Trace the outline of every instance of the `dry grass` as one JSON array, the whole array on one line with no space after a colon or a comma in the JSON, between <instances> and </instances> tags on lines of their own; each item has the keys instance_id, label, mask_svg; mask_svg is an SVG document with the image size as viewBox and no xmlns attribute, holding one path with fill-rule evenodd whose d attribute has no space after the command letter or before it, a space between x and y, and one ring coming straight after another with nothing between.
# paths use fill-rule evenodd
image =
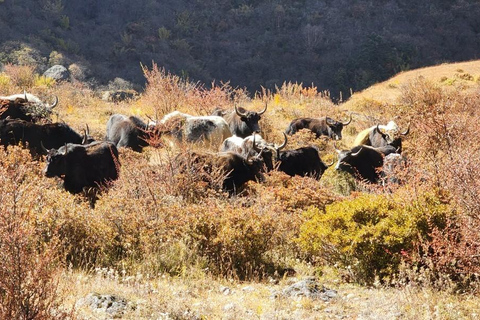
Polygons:
<instances>
[{"instance_id":1,"label":"dry grass","mask_svg":"<svg viewBox=\"0 0 480 320\"><path fill-rule=\"evenodd\" d=\"M304 297L300 298L273 297L277 293L303 277L287 278L276 283L260 282L241 282L218 279L203 275L190 275L184 278L165 275L152 279L146 279L144 275L139 274L125 278L110 270L99 270L94 273L88 274L76 272L68 272L62 276L62 284L68 287L71 295L64 302L69 307L92 292L114 295L128 299L136 308L128 308L122 319L197 319L201 318L216 319L374 319L474 319L480 315L479 298L471 294L459 295L413 286L397 288L379 286L368 288L340 282L331 275L320 278L320 282L326 287L337 291L337 297L327 302ZM83 319L94 319L103 318L105 314L84 306L77 306L78 318Z\"/></svg>"},{"instance_id":2,"label":"dry grass","mask_svg":"<svg viewBox=\"0 0 480 320\"><path fill-rule=\"evenodd\" d=\"M402 86L419 78L424 79L451 89L456 90L468 91L476 89L480 75L480 61L476 60L474 61L445 64L417 69L400 73L388 80L374 85L360 92L356 93L347 101L343 104L348 108L355 109L362 108L357 111L366 111L370 103L384 105L395 105L402 94Z\"/></svg>"}]
</instances>

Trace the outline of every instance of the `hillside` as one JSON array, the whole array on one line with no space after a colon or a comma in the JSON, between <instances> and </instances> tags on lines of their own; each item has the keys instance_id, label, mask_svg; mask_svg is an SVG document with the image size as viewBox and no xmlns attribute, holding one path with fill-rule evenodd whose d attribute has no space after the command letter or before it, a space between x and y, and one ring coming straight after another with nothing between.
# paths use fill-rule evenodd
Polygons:
<instances>
[{"instance_id":1,"label":"hillside","mask_svg":"<svg viewBox=\"0 0 480 320\"><path fill-rule=\"evenodd\" d=\"M174 73L209 85L212 81L229 83L235 87L246 88L252 93L263 88L273 89L286 81L313 84L324 90L329 90L333 98L338 99L340 91L345 99L352 90L356 92L389 78L399 72L446 62L465 61L478 58L480 4L475 0L459 1L455 0L428 2L419 2L415 0L393 0L372 2L368 0L343 1L315 0L287 1L250 0L246 1L220 0L211 1L143 0L136 1L124 0L91 0L79 2L56 0L18 0L0 2L0 63L33 64L39 73L56 64L73 65L72 70L81 81L88 80L92 85L105 84L117 77L123 78L142 88L144 84L140 63L151 67L152 60Z\"/></svg>"},{"instance_id":2,"label":"hillside","mask_svg":"<svg viewBox=\"0 0 480 320\"><path fill-rule=\"evenodd\" d=\"M364 101L373 101L382 104L394 105L400 103L399 99L405 84L414 82L419 79L425 79L434 83L446 89L459 90L478 90L478 84L480 80L480 60L473 61L445 64L402 72L383 82L375 84L364 90L354 93L343 105L346 109L352 108Z\"/></svg>"},{"instance_id":3,"label":"hillside","mask_svg":"<svg viewBox=\"0 0 480 320\"><path fill-rule=\"evenodd\" d=\"M351 174L329 167L318 180L310 177L290 176L275 170L264 173L264 181L249 181L239 195L228 195L217 182L225 177L190 157L191 151L206 152L201 145L172 145L162 136L154 136L142 153L119 148L119 178L102 190L93 209L88 204L89 189L75 195L65 191L61 175L53 178L45 176L46 157L34 157L19 145L0 150L0 319L43 317L51 319L89 319L117 317L127 319L279 319L322 319L340 318L387 319L406 318L475 319L479 313L480 238L478 234L480 211L480 153L471 151L479 149L480 122L479 60L466 63L443 65L401 73L387 81L357 93L344 103L335 104L326 93L313 86L290 83L256 94L225 84L211 87L187 80L156 65L143 71L147 86L138 99L118 102L104 101L90 85L82 82L51 82L24 66L7 66L0 76L0 92L11 94L25 89L48 100L55 94L60 100L52 120L66 123L79 133L88 124L95 139L103 140L107 121L114 114L136 115L147 121L147 115L158 118L174 110L196 115L208 115L217 107L231 110L237 105L253 111L269 107L260 121L263 136L268 142L281 143L286 126L293 118L307 116L345 119L352 112L354 120L343 131L343 140L317 139L307 131L288 137L287 149L313 145L325 163L338 158L336 149L349 149L357 133L372 125L395 119L401 128L411 124L410 133L403 137L402 162L376 184L359 181ZM180 170L178 165L186 162L188 170Z\"/></svg>"}]
</instances>

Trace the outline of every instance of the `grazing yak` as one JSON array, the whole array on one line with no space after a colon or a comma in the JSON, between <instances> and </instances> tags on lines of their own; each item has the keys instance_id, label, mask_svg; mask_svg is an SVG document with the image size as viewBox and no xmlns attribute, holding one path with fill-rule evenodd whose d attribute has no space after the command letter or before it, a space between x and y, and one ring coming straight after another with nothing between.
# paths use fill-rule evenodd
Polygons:
<instances>
[{"instance_id":1,"label":"grazing yak","mask_svg":"<svg viewBox=\"0 0 480 320\"><path fill-rule=\"evenodd\" d=\"M55 101L51 104L47 104L43 102L37 97L31 94L26 93L22 94L18 94L7 96L0 96L0 119L18 119L33 122L37 122L44 119L48 119L52 112L53 108L57 106L58 102L58 97L55 96Z\"/></svg>"},{"instance_id":2,"label":"grazing yak","mask_svg":"<svg viewBox=\"0 0 480 320\"><path fill-rule=\"evenodd\" d=\"M222 143L219 149L220 152L225 152L230 151L235 152L240 154L244 154L245 150L245 140L249 137L245 138L242 138L235 135L232 136L227 138L222 142Z\"/></svg>"},{"instance_id":3,"label":"grazing yak","mask_svg":"<svg viewBox=\"0 0 480 320\"><path fill-rule=\"evenodd\" d=\"M227 191L230 193L236 193L241 190L245 183L249 181L263 181L264 178L262 174L263 164L263 160L258 157L248 157L232 152L217 153L216 165L221 168L225 175L225 177L222 184L223 190Z\"/></svg>"},{"instance_id":4,"label":"grazing yak","mask_svg":"<svg viewBox=\"0 0 480 320\"><path fill-rule=\"evenodd\" d=\"M156 132L163 136L169 136L173 137L175 141L181 143L185 142L189 143L202 144L207 147L217 150L224 140L232 135L229 127L226 121L221 116L193 116L177 111L175 111L164 116L158 123L152 121L151 123L155 128L155 132Z\"/></svg>"},{"instance_id":5,"label":"grazing yak","mask_svg":"<svg viewBox=\"0 0 480 320\"><path fill-rule=\"evenodd\" d=\"M308 129L313 132L316 136L317 139L321 136L326 136L331 139L338 140L342 140L342 133L343 127L351 123L352 119L351 113L349 120L345 122L340 122L333 119L329 117L319 118L299 118L292 120L287 129L285 134L292 135L296 133L302 129Z\"/></svg>"},{"instance_id":6,"label":"grazing yak","mask_svg":"<svg viewBox=\"0 0 480 320\"><path fill-rule=\"evenodd\" d=\"M89 197L91 207L93 208L97 198L96 195L100 188L106 186L109 182L117 179L119 175L119 168L118 151L116 147L113 143L105 141L97 141L86 145L74 144L69 143L57 149L50 149L48 151L44 173L46 177L61 177L64 181L64 186L65 190L73 194L84 192L90 193L94 189L94 195Z\"/></svg>"},{"instance_id":7,"label":"grazing yak","mask_svg":"<svg viewBox=\"0 0 480 320\"><path fill-rule=\"evenodd\" d=\"M123 147L130 148L137 152L141 152L143 148L149 145L148 141L151 131L149 126L136 116L127 116L119 114L114 114L109 119L107 123L106 135L105 140L113 142L117 148Z\"/></svg>"},{"instance_id":8,"label":"grazing yak","mask_svg":"<svg viewBox=\"0 0 480 320\"><path fill-rule=\"evenodd\" d=\"M356 146L349 150L336 150L338 154L338 161L335 167L336 170L348 172L358 179L374 183L378 182L381 175L380 172L384 162L384 157L382 153L370 146L361 145L363 146Z\"/></svg>"},{"instance_id":9,"label":"grazing yak","mask_svg":"<svg viewBox=\"0 0 480 320\"><path fill-rule=\"evenodd\" d=\"M317 147L311 146L303 147L291 150L281 151L287 145L287 136L284 132L284 142L280 145L275 147L275 160L277 163L278 169L290 176L298 175L303 177L308 176L319 180L327 168L333 164L333 162L327 165L321 160Z\"/></svg>"},{"instance_id":10,"label":"grazing yak","mask_svg":"<svg viewBox=\"0 0 480 320\"><path fill-rule=\"evenodd\" d=\"M234 135L225 139L219 149L220 152L233 151L246 156L251 155L255 155L259 153L258 149L274 145L268 143L258 134L255 133L251 135L244 138L239 137Z\"/></svg>"},{"instance_id":11,"label":"grazing yak","mask_svg":"<svg viewBox=\"0 0 480 320\"><path fill-rule=\"evenodd\" d=\"M387 125L379 125L373 126L360 132L357 136L354 142L354 146L365 145L376 147L382 147L390 145L396 148L398 153L401 153L402 149L402 136L406 136L409 132L410 128L410 122L408 125L407 129L403 132L400 131L398 125L394 121L390 121Z\"/></svg>"},{"instance_id":12,"label":"grazing yak","mask_svg":"<svg viewBox=\"0 0 480 320\"><path fill-rule=\"evenodd\" d=\"M45 149L58 148L62 146L66 143L85 144L95 141L89 134L88 126L83 136L76 132L66 124L62 123L56 123L38 124L29 122L22 120L8 120L0 120L0 144L6 148L9 145L16 145L21 142L24 147L28 148L33 156L38 155L46 154Z\"/></svg>"},{"instance_id":13,"label":"grazing yak","mask_svg":"<svg viewBox=\"0 0 480 320\"><path fill-rule=\"evenodd\" d=\"M241 138L237 136L233 136L225 139L220 148L220 152L225 152L230 151L238 153L246 157L261 157L263 160L266 167L266 171L270 171L273 170L273 151L276 147L274 144L268 143L258 134L254 134L245 138Z\"/></svg>"},{"instance_id":14,"label":"grazing yak","mask_svg":"<svg viewBox=\"0 0 480 320\"><path fill-rule=\"evenodd\" d=\"M245 184L249 181L263 181L264 177L262 173L263 165L263 160L259 157L247 157L236 152L230 151L216 153L202 152L189 152L188 155L182 158L177 158L182 172L189 168L194 171L196 175L202 176L206 181L210 183L215 180L217 173L221 181L222 190L227 192L231 195L237 194L242 191Z\"/></svg>"},{"instance_id":15,"label":"grazing yak","mask_svg":"<svg viewBox=\"0 0 480 320\"><path fill-rule=\"evenodd\" d=\"M266 142L260 135L254 134L243 139L235 136L225 140L220 151L234 151L240 153L246 157L257 157L262 159L267 172L273 170L277 167L281 171L291 176L297 175L302 176L310 176L316 179L320 179L326 169L333 164L325 165L319 157L318 149L314 147L304 147L293 150L281 151L287 144L287 137L284 133L284 142L280 145Z\"/></svg>"},{"instance_id":16,"label":"grazing yak","mask_svg":"<svg viewBox=\"0 0 480 320\"><path fill-rule=\"evenodd\" d=\"M254 133L261 133L259 122L261 119L261 115L265 113L267 109L267 105L266 103L263 110L259 112L249 111L241 107L234 106L234 110L226 113L221 110L215 110L213 114L216 116L221 116L225 119L229 126L231 133L239 137L244 138L253 134Z\"/></svg>"},{"instance_id":17,"label":"grazing yak","mask_svg":"<svg viewBox=\"0 0 480 320\"><path fill-rule=\"evenodd\" d=\"M391 154L398 154L401 149L401 145L400 148L389 144L384 146L378 147L374 147L374 149L382 154L386 157L387 156Z\"/></svg>"}]
</instances>

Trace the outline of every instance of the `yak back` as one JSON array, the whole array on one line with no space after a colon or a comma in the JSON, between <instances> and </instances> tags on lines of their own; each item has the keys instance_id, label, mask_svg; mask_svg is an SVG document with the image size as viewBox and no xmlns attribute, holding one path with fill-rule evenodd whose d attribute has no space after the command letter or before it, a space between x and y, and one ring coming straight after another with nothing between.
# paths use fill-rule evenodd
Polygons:
<instances>
[{"instance_id":1,"label":"yak back","mask_svg":"<svg viewBox=\"0 0 480 320\"><path fill-rule=\"evenodd\" d=\"M57 149L67 143L72 143L81 144L83 140L83 136L76 132L66 124L60 123L37 124L22 120L0 120L0 143L5 146L11 145L15 145L22 142L23 146L28 147L33 155L38 154L45 154L43 147L50 149Z\"/></svg>"},{"instance_id":2,"label":"yak back","mask_svg":"<svg viewBox=\"0 0 480 320\"><path fill-rule=\"evenodd\" d=\"M361 145L353 147L350 151L342 151L342 159L339 159L336 169L343 170L362 180L366 180L373 183L378 181L379 177L379 172L383 164L384 155L370 146Z\"/></svg>"},{"instance_id":3,"label":"yak back","mask_svg":"<svg viewBox=\"0 0 480 320\"><path fill-rule=\"evenodd\" d=\"M304 147L293 150L281 151L278 159L280 163L278 169L288 175L293 176L297 175L302 176L310 176L316 179L320 179L324 172L328 167L323 163L318 153L318 149L312 146L308 147Z\"/></svg>"},{"instance_id":4,"label":"yak back","mask_svg":"<svg viewBox=\"0 0 480 320\"><path fill-rule=\"evenodd\" d=\"M143 147L149 146L148 141L149 136L148 127L149 126L136 116L127 116L119 114L116 114L111 116L107 124L107 131L106 140L113 142L118 147L127 147L139 152L141 152Z\"/></svg>"},{"instance_id":5,"label":"yak back","mask_svg":"<svg viewBox=\"0 0 480 320\"><path fill-rule=\"evenodd\" d=\"M119 164L118 155L118 151L113 143L102 141L97 141L87 145L71 144L67 144L67 150L65 155L66 169L64 182L64 186L66 190L72 193L77 193L82 191L84 187L98 187L108 181L115 180L118 178ZM63 146L58 152L62 151Z\"/></svg>"}]
</instances>

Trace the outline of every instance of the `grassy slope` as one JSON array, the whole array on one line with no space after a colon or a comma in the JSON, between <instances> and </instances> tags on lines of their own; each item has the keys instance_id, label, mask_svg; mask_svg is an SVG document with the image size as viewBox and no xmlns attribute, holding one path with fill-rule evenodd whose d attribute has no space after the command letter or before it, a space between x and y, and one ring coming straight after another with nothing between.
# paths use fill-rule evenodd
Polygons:
<instances>
[{"instance_id":1,"label":"grassy slope","mask_svg":"<svg viewBox=\"0 0 480 320\"><path fill-rule=\"evenodd\" d=\"M382 103L386 103L391 105L397 103L401 93L402 85L412 81L419 77L423 77L436 83L455 88L468 89L475 88L480 75L480 60L474 60L474 61L445 64L417 69L400 73L386 81L374 85L358 93L354 93L350 99L344 103L346 108L352 107L364 100L374 100ZM461 78L468 74L473 77L469 80Z\"/></svg>"}]
</instances>

